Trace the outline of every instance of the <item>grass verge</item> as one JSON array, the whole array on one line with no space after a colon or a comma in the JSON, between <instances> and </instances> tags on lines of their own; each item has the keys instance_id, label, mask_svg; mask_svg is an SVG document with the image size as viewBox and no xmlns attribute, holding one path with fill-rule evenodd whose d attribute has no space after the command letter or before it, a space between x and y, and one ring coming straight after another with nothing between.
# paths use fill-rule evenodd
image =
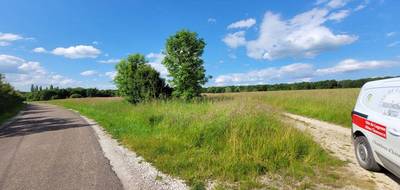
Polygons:
<instances>
[{"instance_id":1,"label":"grass verge","mask_svg":"<svg viewBox=\"0 0 400 190\"><path fill-rule=\"evenodd\" d=\"M232 96L250 96L256 98L261 98L270 105L288 112L313 118L347 127L351 127L351 113L354 108L360 89L327 89L325 90L305 90L283 91L259 92L253 93L249 93L229 94Z\"/></svg>"},{"instance_id":2,"label":"grass verge","mask_svg":"<svg viewBox=\"0 0 400 190\"><path fill-rule=\"evenodd\" d=\"M247 189L256 187L271 186L268 180L262 180L267 176L281 176L286 185L301 188L306 188L315 184L324 184L333 186L344 185L335 183L343 177L334 172L338 168L344 164L326 152L307 135L281 122L280 114L270 107L264 104L264 97L240 96L234 97L222 96L208 98L204 100L190 103L177 101L159 101L136 105L131 105L120 99L112 98L71 99L50 101L49 103L71 108L95 120L102 126L115 138L127 147L133 150L162 171L185 180L193 187L202 189L209 181L218 182L219 186L237 189Z\"/></svg>"},{"instance_id":3,"label":"grass verge","mask_svg":"<svg viewBox=\"0 0 400 190\"><path fill-rule=\"evenodd\" d=\"M9 119L18 114L19 111L23 109L26 105L24 104L19 105L15 106L17 107L11 108L7 111L3 113L0 113L0 126Z\"/></svg>"}]
</instances>

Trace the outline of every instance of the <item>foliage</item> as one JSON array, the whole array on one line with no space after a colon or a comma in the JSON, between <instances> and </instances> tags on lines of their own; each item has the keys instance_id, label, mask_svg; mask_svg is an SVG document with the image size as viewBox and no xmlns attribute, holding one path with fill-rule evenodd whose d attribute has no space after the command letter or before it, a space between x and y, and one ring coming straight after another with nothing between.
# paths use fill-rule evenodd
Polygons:
<instances>
[{"instance_id":1,"label":"foliage","mask_svg":"<svg viewBox=\"0 0 400 190\"><path fill-rule=\"evenodd\" d=\"M262 186L272 187L271 183L263 184L258 180L265 176L281 176L276 184L284 184L299 189L299 185L306 184L344 185L343 176L334 173L342 163L325 151L306 134L281 121L281 114L265 103L264 97L262 93L252 96L245 94L239 93L234 96L220 95L190 102L178 100L162 101L154 101L133 106L117 98L56 100L49 103L60 105L77 110L82 114L94 119L102 126L116 139L164 172L182 178L194 187L200 188L209 181L221 182L222 186L226 184L232 184L228 189L252 189ZM337 184L337 180L343 181Z\"/></svg>"},{"instance_id":2,"label":"foliage","mask_svg":"<svg viewBox=\"0 0 400 190\"><path fill-rule=\"evenodd\" d=\"M376 78L367 78L355 80L343 80L339 81L333 80L328 80L313 82L288 83L277 84L267 85L269 84L261 85L235 86L213 87L204 88L203 91L205 93L220 93L241 92L245 92L266 91L289 90L301 90L320 89L324 89L347 88L360 88L366 83L371 81L385 79L394 77L378 77Z\"/></svg>"},{"instance_id":3,"label":"foliage","mask_svg":"<svg viewBox=\"0 0 400 190\"><path fill-rule=\"evenodd\" d=\"M55 87L52 86L43 88L42 86L38 86L32 85L31 88L31 92L25 94L25 98L26 97L28 101L41 101L57 99L63 99L70 98L72 94L77 94L81 97L109 97L116 96L116 91L114 90L101 90L94 88L88 88L88 89L77 87L79 88L66 88L66 89Z\"/></svg>"},{"instance_id":4,"label":"foliage","mask_svg":"<svg viewBox=\"0 0 400 190\"><path fill-rule=\"evenodd\" d=\"M123 95L128 102L132 103L137 103L149 100L168 96L168 93L171 91L163 79L160 78L160 74L148 64L144 56L140 54L132 54L126 59L121 60L119 64L116 65L117 74L114 80L116 84L121 95Z\"/></svg>"},{"instance_id":5,"label":"foliage","mask_svg":"<svg viewBox=\"0 0 400 190\"><path fill-rule=\"evenodd\" d=\"M69 97L72 98L81 98L83 97L79 94L73 94Z\"/></svg>"},{"instance_id":6,"label":"foliage","mask_svg":"<svg viewBox=\"0 0 400 190\"><path fill-rule=\"evenodd\" d=\"M11 116L15 114L19 109L22 106L24 99L20 93L14 90L14 88L9 84L5 82L2 74L0 74L0 123Z\"/></svg>"},{"instance_id":7,"label":"foliage","mask_svg":"<svg viewBox=\"0 0 400 190\"><path fill-rule=\"evenodd\" d=\"M203 39L199 38L195 32L191 32L187 30L181 30L174 35L169 37L167 40L165 50L166 48L166 55L162 63L166 66L172 79L171 82L174 88L173 95L181 98L187 100L200 96L202 87L207 81L208 79L205 75L205 71L202 58L203 50L206 44Z\"/></svg>"}]
</instances>

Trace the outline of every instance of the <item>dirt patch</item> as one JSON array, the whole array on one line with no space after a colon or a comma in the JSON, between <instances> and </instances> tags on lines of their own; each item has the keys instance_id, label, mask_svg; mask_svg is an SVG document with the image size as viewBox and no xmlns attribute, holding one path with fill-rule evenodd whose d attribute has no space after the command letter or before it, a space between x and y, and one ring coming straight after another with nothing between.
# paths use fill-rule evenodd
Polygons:
<instances>
[{"instance_id":1,"label":"dirt patch","mask_svg":"<svg viewBox=\"0 0 400 190\"><path fill-rule=\"evenodd\" d=\"M295 127L312 135L315 141L321 144L322 147L327 150L339 159L347 162L345 169L344 167L345 172L349 174L349 179L348 183L355 187L347 187L350 189L380 189L395 190L400 189L400 185L396 181L395 177L389 173L378 173L370 172L360 167L357 162L354 152L354 149L351 137L351 129L313 119L308 118L292 114L286 113L283 115L291 119L288 122L292 123Z\"/></svg>"}]
</instances>

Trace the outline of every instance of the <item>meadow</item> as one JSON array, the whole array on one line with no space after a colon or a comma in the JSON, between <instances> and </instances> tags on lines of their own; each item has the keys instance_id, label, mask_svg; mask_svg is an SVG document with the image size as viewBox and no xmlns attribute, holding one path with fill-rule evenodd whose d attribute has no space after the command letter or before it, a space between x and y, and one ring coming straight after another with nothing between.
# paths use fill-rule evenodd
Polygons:
<instances>
[{"instance_id":1,"label":"meadow","mask_svg":"<svg viewBox=\"0 0 400 190\"><path fill-rule=\"evenodd\" d=\"M162 171L185 180L191 186L196 189L202 189L210 181L217 182L221 188L247 189L256 187L271 186L271 181L280 181L285 184L300 189L312 187L316 184L323 184L336 187L346 184L336 182L347 177L338 172L344 163L331 156L316 143L306 134L283 122L281 112L275 108L285 98L276 96L287 92L265 92L263 93L245 93L214 95L209 95L205 98L192 102L183 102L178 100L156 101L132 105L119 98L94 98L57 100L46 102L77 110L82 114L95 120L118 141L138 154ZM312 101L315 106L319 101ZM286 97L296 97L287 94ZM273 96L276 101L270 101Z\"/></svg>"},{"instance_id":2,"label":"meadow","mask_svg":"<svg viewBox=\"0 0 400 190\"><path fill-rule=\"evenodd\" d=\"M354 108L360 89L334 89L312 90L279 91L274 91L261 93L265 102L270 105L290 113L301 115L313 118L347 127L351 127L351 113Z\"/></svg>"}]
</instances>

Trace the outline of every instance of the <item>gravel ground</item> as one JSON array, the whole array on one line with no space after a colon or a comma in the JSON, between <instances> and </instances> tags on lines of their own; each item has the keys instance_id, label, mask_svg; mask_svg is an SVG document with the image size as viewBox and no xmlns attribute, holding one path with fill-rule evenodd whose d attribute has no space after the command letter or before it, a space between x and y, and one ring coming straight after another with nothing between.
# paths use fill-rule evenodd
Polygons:
<instances>
[{"instance_id":1,"label":"gravel ground","mask_svg":"<svg viewBox=\"0 0 400 190\"><path fill-rule=\"evenodd\" d=\"M189 189L183 181L172 177L165 174L159 171L149 163L135 153L120 145L116 140L111 138L111 136L104 131L103 128L98 125L94 121L83 116L80 116L83 118L90 124L96 133L102 149L105 155L110 161L110 163L113 169L122 182L124 189L129 190L136 190L140 189L147 190L184 190Z\"/></svg>"},{"instance_id":2,"label":"gravel ground","mask_svg":"<svg viewBox=\"0 0 400 190\"><path fill-rule=\"evenodd\" d=\"M341 160L349 162L346 167L347 172L352 173L355 179L361 179L366 180L367 184L369 180L375 184L375 189L397 190L400 189L400 180L390 173L389 172L377 173L370 172L361 168L358 164L355 156L353 144L351 138L351 129L321 121L300 116L292 114L286 113L285 116L292 119L294 126L302 130L307 132L313 136L316 142L320 143L322 147L330 152L335 156ZM346 187L352 189L359 189L357 184L353 185L357 187Z\"/></svg>"}]
</instances>

